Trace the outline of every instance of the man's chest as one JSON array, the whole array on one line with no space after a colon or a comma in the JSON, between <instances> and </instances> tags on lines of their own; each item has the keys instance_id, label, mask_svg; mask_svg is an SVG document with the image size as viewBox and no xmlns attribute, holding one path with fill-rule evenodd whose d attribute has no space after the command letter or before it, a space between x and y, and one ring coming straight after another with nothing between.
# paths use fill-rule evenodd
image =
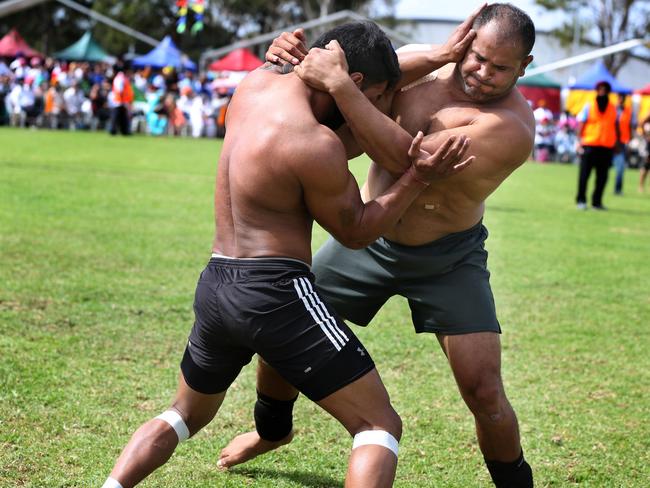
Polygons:
<instances>
[{"instance_id":1,"label":"man's chest","mask_svg":"<svg viewBox=\"0 0 650 488\"><path fill-rule=\"evenodd\" d=\"M396 94L392 106L391 115L398 124L413 136L421 130L425 135L448 129L466 126L471 124L481 112L478 108L470 106L467 102L455 101L444 89L436 90L434 81L426 86L418 86L407 91Z\"/></svg>"}]
</instances>

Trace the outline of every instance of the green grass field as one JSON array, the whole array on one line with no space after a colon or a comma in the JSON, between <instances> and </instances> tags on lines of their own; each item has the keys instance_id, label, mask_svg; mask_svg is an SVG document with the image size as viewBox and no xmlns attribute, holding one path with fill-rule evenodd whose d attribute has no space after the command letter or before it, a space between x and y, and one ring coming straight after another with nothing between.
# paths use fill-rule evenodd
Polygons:
<instances>
[{"instance_id":1,"label":"green grass field","mask_svg":"<svg viewBox=\"0 0 650 488\"><path fill-rule=\"evenodd\" d=\"M164 411L175 390L179 362L193 318L191 307L196 279L208 259L213 233L213 184L220 143L216 140L116 138L100 134L0 129L0 487L100 487L135 427ZM489 199L485 222L491 234L487 242L492 278L503 334L503 370L507 391L519 416L525 453L535 472L537 486L650 487L650 196L636 193L637 171L627 171L625 197L611 197L611 182L605 200L610 212L575 211L576 167L527 163ZM404 425L396 487L491 487L476 441L472 420L459 395L435 336L413 334L406 301L394 298L369 328L354 328L373 355ZM232 387L217 419L195 438L179 447L171 461L142 485L152 487L341 487L351 440L341 426L303 398L296 405L296 439L291 445L223 474L214 468L219 451L234 434L253 428L254 366L249 365ZM355 175L362 181L368 162L362 158L351 163ZM314 248L325 240L325 232L315 230Z\"/></svg>"}]
</instances>

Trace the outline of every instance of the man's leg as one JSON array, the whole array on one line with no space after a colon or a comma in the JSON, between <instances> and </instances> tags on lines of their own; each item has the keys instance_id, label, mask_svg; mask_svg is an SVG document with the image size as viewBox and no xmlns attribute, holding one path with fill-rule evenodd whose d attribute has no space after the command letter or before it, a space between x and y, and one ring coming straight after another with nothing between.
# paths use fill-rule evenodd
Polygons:
<instances>
[{"instance_id":1,"label":"man's leg","mask_svg":"<svg viewBox=\"0 0 650 488\"><path fill-rule=\"evenodd\" d=\"M118 487L129 488L138 483L169 459L178 444L187 438L192 436L211 421L217 412L224 399L226 392L208 395L197 392L187 385L182 373L179 378L179 385L172 406L163 414L143 424L133 435L119 457L110 475L109 479L104 486L108 488Z\"/></svg>"},{"instance_id":2,"label":"man's leg","mask_svg":"<svg viewBox=\"0 0 650 488\"><path fill-rule=\"evenodd\" d=\"M576 203L579 205L586 205L586 194L588 179L592 168L591 157L591 147L585 147L579 163L578 186L576 198Z\"/></svg>"},{"instance_id":3,"label":"man's leg","mask_svg":"<svg viewBox=\"0 0 650 488\"><path fill-rule=\"evenodd\" d=\"M621 195L623 192L623 183L625 167L626 165L625 150L621 149L618 153L615 154L613 158L613 162L615 169L615 182L614 193L617 195Z\"/></svg>"},{"instance_id":4,"label":"man's leg","mask_svg":"<svg viewBox=\"0 0 650 488\"><path fill-rule=\"evenodd\" d=\"M402 432L402 421L391 405L389 397L376 369L373 368L369 373L316 403L341 422L354 439L345 482L345 488L368 488L391 487L395 477L398 455L398 445Z\"/></svg>"},{"instance_id":5,"label":"man's leg","mask_svg":"<svg viewBox=\"0 0 650 488\"><path fill-rule=\"evenodd\" d=\"M401 437L401 420L390 404L390 400L377 372L375 368L359 379L316 403L342 423L345 428L354 438L352 453L350 457L345 484L346 488L359 487L391 487L394 479L397 465L397 444ZM275 445L261 438L256 430L234 438L222 452L219 463L220 467L231 467L249 460L258 455L287 443L293 438L291 432ZM287 384L282 385L275 382L278 378L284 382L266 363L261 360L258 364L258 380L262 369L262 377L268 382L264 385L258 384L258 389L273 386L274 390L264 390L278 398L295 399L294 390Z\"/></svg>"},{"instance_id":6,"label":"man's leg","mask_svg":"<svg viewBox=\"0 0 650 488\"><path fill-rule=\"evenodd\" d=\"M481 332L472 334L454 335L439 335L438 338L448 359L463 399L474 416L479 445L495 485L500 488L527 488L533 486L532 472L522 455L517 418L505 394L501 376L501 352L499 334L490 332Z\"/></svg>"},{"instance_id":7,"label":"man's leg","mask_svg":"<svg viewBox=\"0 0 650 488\"><path fill-rule=\"evenodd\" d=\"M245 462L259 455L278 448L289 443L293 439L292 418L292 408L299 392L283 378L270 366L258 356L257 379L258 398L255 407L255 414L256 430L251 431L240 435L231 440L221 452L217 464L219 468L228 468ZM273 428L274 432L270 432Z\"/></svg>"},{"instance_id":8,"label":"man's leg","mask_svg":"<svg viewBox=\"0 0 650 488\"><path fill-rule=\"evenodd\" d=\"M596 179L594 189L592 196L592 206L596 208L603 208L602 198L608 179L610 168L612 164L613 151L611 149L603 148L597 148L599 149L596 157L594 163L596 171Z\"/></svg>"}]
</instances>

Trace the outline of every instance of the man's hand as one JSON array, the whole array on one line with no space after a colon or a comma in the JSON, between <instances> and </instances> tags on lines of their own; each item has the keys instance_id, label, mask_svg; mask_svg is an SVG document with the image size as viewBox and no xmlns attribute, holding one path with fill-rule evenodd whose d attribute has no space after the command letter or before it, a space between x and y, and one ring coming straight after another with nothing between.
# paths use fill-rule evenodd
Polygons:
<instances>
[{"instance_id":1,"label":"man's hand","mask_svg":"<svg viewBox=\"0 0 650 488\"><path fill-rule=\"evenodd\" d=\"M288 63L292 65L298 65L304 58L308 52L306 45L307 41L303 28L299 28L291 32L284 32L274 39L267 51L265 56L266 60L274 64L283 65Z\"/></svg>"},{"instance_id":2,"label":"man's hand","mask_svg":"<svg viewBox=\"0 0 650 488\"><path fill-rule=\"evenodd\" d=\"M471 140L463 135L457 136L450 136L436 151L433 155L420 148L424 135L420 130L413 140L409 149L408 153L412 163L409 169L412 173L415 179L425 184L428 184L437 179L442 179L456 174L465 169L476 159L474 155L462 160L469 147Z\"/></svg>"},{"instance_id":3,"label":"man's hand","mask_svg":"<svg viewBox=\"0 0 650 488\"><path fill-rule=\"evenodd\" d=\"M325 49L312 48L299 65L295 67L294 72L309 86L318 90L331 93L344 83L349 80L348 66L344 52L340 45L336 40L332 40L327 44Z\"/></svg>"},{"instance_id":4,"label":"man's hand","mask_svg":"<svg viewBox=\"0 0 650 488\"><path fill-rule=\"evenodd\" d=\"M475 19L481 11L487 4L485 3L476 10L462 23L455 29L444 45L438 47L441 57L448 63L456 63L462 60L469 46L476 36L476 32L472 28Z\"/></svg>"}]
</instances>

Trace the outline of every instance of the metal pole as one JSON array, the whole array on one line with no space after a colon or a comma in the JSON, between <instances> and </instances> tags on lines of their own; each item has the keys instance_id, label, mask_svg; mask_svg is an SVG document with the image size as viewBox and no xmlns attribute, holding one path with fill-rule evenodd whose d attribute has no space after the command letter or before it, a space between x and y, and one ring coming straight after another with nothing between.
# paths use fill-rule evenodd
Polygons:
<instances>
[{"instance_id":1,"label":"metal pole","mask_svg":"<svg viewBox=\"0 0 650 488\"><path fill-rule=\"evenodd\" d=\"M201 55L199 63L200 69L203 69L209 59L213 59L218 58L238 48L247 47L260 44L271 40L278 36L284 31L292 31L300 27L306 29L342 20L369 20L365 17L350 10L343 10L338 12L302 23L284 27L275 31L253 37L249 39L241 40L224 47L205 51ZM411 38L389 28L382 26L382 29L392 38L403 44L408 44L416 42Z\"/></svg>"},{"instance_id":2,"label":"metal pole","mask_svg":"<svg viewBox=\"0 0 650 488\"><path fill-rule=\"evenodd\" d=\"M567 67L618 52L628 50L643 45L650 47L650 39L633 39L610 46L579 55L566 58L562 60L551 63L528 70L523 78L525 78L539 74Z\"/></svg>"},{"instance_id":3,"label":"metal pole","mask_svg":"<svg viewBox=\"0 0 650 488\"><path fill-rule=\"evenodd\" d=\"M71 0L56 0L60 3L91 17L96 20L139 40L152 46L158 46L159 41L151 37L133 29L104 15L87 8Z\"/></svg>"}]
</instances>

